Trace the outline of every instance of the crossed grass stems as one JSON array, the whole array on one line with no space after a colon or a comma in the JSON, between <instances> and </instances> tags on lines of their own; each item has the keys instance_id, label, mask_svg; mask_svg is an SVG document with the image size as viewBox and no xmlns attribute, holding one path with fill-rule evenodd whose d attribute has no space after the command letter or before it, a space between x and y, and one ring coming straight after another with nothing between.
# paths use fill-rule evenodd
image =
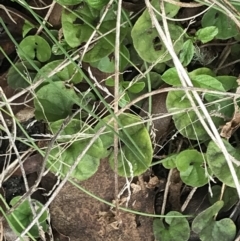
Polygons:
<instances>
[{"instance_id":1,"label":"crossed grass stems","mask_svg":"<svg viewBox=\"0 0 240 241\"><path fill-rule=\"evenodd\" d=\"M240 197L240 188L238 184L238 179L227 151L222 141L216 126L213 123L204 103L202 101L200 93L212 93L224 96L224 99L217 101L222 101L231 98L240 98L239 94L205 90L193 87L192 83L174 51L170 35L168 31L167 18L164 9L162 0L161 6L163 23L163 29L159 24L149 0L145 0L146 6L149 12L152 22L165 44L168 51L172 57L175 66L177 70L182 83L182 87L172 88L166 88L150 92L141 96L134 100L119 111L118 102L121 97L119 94L119 58L120 52L119 48L120 44L119 40L120 32L121 5L122 1L118 2L116 29L115 56L115 72L114 76L115 82L114 94L113 111L110 112L114 115L111 121L114 121L114 133L115 131L114 145L115 173L117 173L118 159L117 160L119 137L118 138L119 129L119 125L116 117L122 113L140 100L159 93L178 90L184 90L186 95L191 103L192 107L187 110L182 110L175 113L167 114L172 115L187 111L194 110L197 115L199 120L211 138L218 146L222 151L225 157L234 180L239 197ZM14 163L14 166L20 165L25 185L27 191L16 205L6 212L6 215L10 213L27 198L31 205L31 194L36 191L41 180L45 173L45 164L52 148L60 133L76 114L66 119L58 132L52 137L46 150L45 154L30 140L32 144L32 149L44 154L44 161L35 185L29 188L21 159L26 154L20 155L15 144L15 140L17 139L16 130L17 125L21 125L14 117L10 104L20 96L26 93L30 93L34 96L34 91L45 79L44 77L37 82L8 99L4 95L3 90L1 90L2 100L0 104L0 108L6 107L12 119L13 133L9 130L8 126L1 112L0 117L1 121L10 143L9 150L9 156L14 151L17 157ZM79 155L67 174L62 180L56 188L40 213L36 214L32 206L32 210L35 217L31 223L18 238L17 241L23 237L38 220L41 215L48 207L67 181L71 182L70 177L72 172L76 167L81 159L94 142L105 130L106 126L100 129L92 138L83 152ZM84 55L88 50L90 45L95 41L94 37L98 30L111 5L113 4L113 0L111 0L106 7L101 19L95 30L84 47L81 55L77 54L70 56L65 52L65 54L68 60L45 77L49 78L60 71L66 66L76 60L82 60ZM196 1L196 4L204 4L212 6L216 6L229 14L229 18L240 28L240 23L239 18L226 0L220 1L210 0L212 1ZM109 203L84 189L75 183L82 191L118 210L126 211L146 216L158 217L162 215L154 215L145 213L141 213ZM119 199L118 180L118 176L115 174L115 200ZM157 63L155 62L143 73L139 71L142 76L146 76ZM49 10L44 19L46 22L50 15L55 3L53 3L49 6ZM150 117L142 122L150 122L158 118L163 118L167 115L153 118ZM46 25L42 24L37 32L40 33L42 29L47 30ZM178 4L184 4L184 8L188 6L183 3L179 3L172 0L168 0L167 2ZM4 172L1 176L1 183L4 183ZM25 3L18 1L21 3L31 10ZM148 108L151 109L151 102ZM104 37L100 35L98 38ZM192 5L187 7L194 7Z\"/></svg>"}]
</instances>

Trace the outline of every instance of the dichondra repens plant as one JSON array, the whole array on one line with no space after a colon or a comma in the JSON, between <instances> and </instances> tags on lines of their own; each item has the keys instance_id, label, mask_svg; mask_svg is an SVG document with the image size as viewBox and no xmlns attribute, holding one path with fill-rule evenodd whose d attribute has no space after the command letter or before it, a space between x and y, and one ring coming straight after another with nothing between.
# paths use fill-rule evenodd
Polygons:
<instances>
[{"instance_id":1,"label":"dichondra repens plant","mask_svg":"<svg viewBox=\"0 0 240 241\"><path fill-rule=\"evenodd\" d=\"M17 46L18 61L9 69L7 79L8 85L14 89L25 89L34 86L33 100L35 119L46 122L48 134L58 136L52 147L45 167L63 179L77 159L86 148L93 137L104 127L105 128L81 159L71 176L74 180L83 181L94 175L98 169L102 158L108 157L110 166L114 170L114 152L113 147L115 133L119 137L118 163L117 169L119 176L132 177L141 175L152 166L153 150L152 138L147 127L136 113L143 106L143 101L136 102L134 107L118 115L114 114L110 103L106 100L109 96L113 99L115 60L116 16L117 6L115 2L110 6L106 0L58 0L57 3L63 6L61 14L61 31L51 30L48 25L44 26L42 35L33 35L30 30L38 27L36 23L25 22L22 30L24 39ZM124 108L136 98L151 91L167 85L173 87L166 97L166 109L171 113L175 128L182 138L187 138L190 143L197 143L201 148L190 148L168 156L160 162L166 169L177 169L182 182L186 185L195 188L211 185L211 180L216 180L227 186L226 191L236 197L235 185L230 171L221 150L210 138L200 121L184 89L179 89L182 85L178 73L171 56L153 23L147 8L135 14L123 8L121 17L120 40L119 93L121 97L118 102L119 108ZM239 41L240 35L236 24L220 9L216 7L209 8L198 21L200 27L191 31L191 24L186 27L182 21L176 21L182 9L180 4L164 3L165 14L163 14L158 0L152 0L152 4L159 24L164 28L163 16L166 15L169 31L175 52L185 68L194 88L199 92L213 121L219 132L226 123L230 123L238 111L238 99L228 98L227 92L239 93L238 78L234 71L226 73L220 71L213 66L220 53L210 55L206 49L207 44ZM190 228L188 220L180 212L171 211L163 218L154 220L153 229L156 240L171 241L175 236L184 241L189 239L191 229L203 240L233 240L236 232L236 226L230 218L218 220L213 219L222 210L227 210L235 204L225 196L220 200L214 197L219 195L219 186L215 185L210 207L206 209L195 217ZM28 224L24 215L30 212L29 205L26 201L11 214L7 218L17 233L21 233L24 227ZM239 163L239 146L235 143L229 143L232 132L223 142L232 158L237 176L240 182ZM238 43L229 48L230 59L235 61L240 52ZM47 215L45 212L39 221L45 232ZM39 236L35 225L29 232L34 237ZM125 76L132 69L137 72L130 78ZM98 110L100 103L105 105L104 114ZM118 123L118 134L114 129L114 118ZM233 2L232 7L239 11L240 5ZM103 78L99 79L93 76L100 72ZM14 216L18 216L23 225L19 225ZM19 212L20 207L25 210L24 214ZM72 119L65 125L66 118ZM12 206L18 198L11 201ZM105 16L106 6L108 10Z\"/></svg>"}]
</instances>

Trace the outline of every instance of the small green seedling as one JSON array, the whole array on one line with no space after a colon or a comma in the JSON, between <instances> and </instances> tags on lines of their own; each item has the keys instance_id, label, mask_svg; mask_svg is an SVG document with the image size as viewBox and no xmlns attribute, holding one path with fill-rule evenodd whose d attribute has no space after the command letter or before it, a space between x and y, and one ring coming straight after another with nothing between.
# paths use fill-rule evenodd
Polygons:
<instances>
[{"instance_id":1,"label":"small green seedling","mask_svg":"<svg viewBox=\"0 0 240 241\"><path fill-rule=\"evenodd\" d=\"M9 224L15 232L17 236L18 235L22 233L34 219L34 215L33 214L28 200L26 200L21 204L10 214L6 216L7 220ZM43 232L46 232L48 228L47 217L48 219L48 212L46 211L45 210L38 220L39 225ZM32 204L33 209L34 208L36 215L43 209L43 204L36 200L31 200ZM33 224L35 225L29 230L29 236L35 237L36 238L40 236L40 235L37 224ZM13 206L21 199L21 196L16 196L10 201L10 205Z\"/></svg>"}]
</instances>

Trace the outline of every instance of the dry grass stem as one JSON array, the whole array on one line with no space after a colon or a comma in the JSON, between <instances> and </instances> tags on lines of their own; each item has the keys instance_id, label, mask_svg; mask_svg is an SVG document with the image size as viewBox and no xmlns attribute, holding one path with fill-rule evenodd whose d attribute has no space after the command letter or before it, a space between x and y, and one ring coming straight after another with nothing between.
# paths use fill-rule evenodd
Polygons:
<instances>
[{"instance_id":1,"label":"dry grass stem","mask_svg":"<svg viewBox=\"0 0 240 241\"><path fill-rule=\"evenodd\" d=\"M39 35L41 32L43 28L43 27L47 22L56 4L56 3L54 0L51 5L48 6L49 9L40 26L38 29L36 34Z\"/></svg>"}]
</instances>

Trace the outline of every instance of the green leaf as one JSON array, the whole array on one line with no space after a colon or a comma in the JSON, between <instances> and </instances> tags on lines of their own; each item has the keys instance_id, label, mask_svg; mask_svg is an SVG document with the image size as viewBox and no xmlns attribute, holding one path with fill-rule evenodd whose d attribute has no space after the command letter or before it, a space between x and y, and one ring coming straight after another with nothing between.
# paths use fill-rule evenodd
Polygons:
<instances>
[{"instance_id":1,"label":"green leaf","mask_svg":"<svg viewBox=\"0 0 240 241\"><path fill-rule=\"evenodd\" d=\"M156 63L158 64L154 65L153 69L151 70L159 74L161 74L165 71L166 67L166 64L164 63Z\"/></svg>"},{"instance_id":2,"label":"green leaf","mask_svg":"<svg viewBox=\"0 0 240 241\"><path fill-rule=\"evenodd\" d=\"M60 136L61 137L58 141L65 144L65 146L62 144L54 147L49 155L52 156L48 159L47 166L54 173L60 172L62 177L63 177L68 173L70 168L89 143L95 132L90 126L83 122L79 120L74 119L61 131ZM97 171L101 158L106 155L105 150L103 147L103 143L99 137L91 146L81 160L72 174L72 177L77 179L81 181L85 180L89 178ZM51 123L50 128L55 135L63 123L64 120L60 120L55 122Z\"/></svg>"},{"instance_id":3,"label":"green leaf","mask_svg":"<svg viewBox=\"0 0 240 241\"><path fill-rule=\"evenodd\" d=\"M23 88L25 88L29 86L33 81L37 73L37 72L30 62L26 61L21 61L23 62L18 62L13 65L15 66L11 66L8 72L7 77L7 81L9 86L14 89ZM37 61L33 61L34 64L39 68L41 67L41 63Z\"/></svg>"},{"instance_id":4,"label":"green leaf","mask_svg":"<svg viewBox=\"0 0 240 241\"><path fill-rule=\"evenodd\" d=\"M192 81L195 87L199 87L200 88L214 90L221 91L225 92L225 90L223 86L220 81L219 82L216 78L212 77L209 75L201 74L203 75L198 75L192 78ZM217 99L219 99L219 95L213 94L205 94L205 99L209 102L211 102Z\"/></svg>"},{"instance_id":5,"label":"green leaf","mask_svg":"<svg viewBox=\"0 0 240 241\"><path fill-rule=\"evenodd\" d=\"M173 86L182 86L181 82L176 69L174 66L173 68L171 68L165 71L163 75L162 76L162 80L166 83Z\"/></svg>"},{"instance_id":6,"label":"green leaf","mask_svg":"<svg viewBox=\"0 0 240 241\"><path fill-rule=\"evenodd\" d=\"M105 80L105 84L108 86L112 86L110 87L114 86L115 82L113 78L109 78Z\"/></svg>"},{"instance_id":7,"label":"green leaf","mask_svg":"<svg viewBox=\"0 0 240 241\"><path fill-rule=\"evenodd\" d=\"M221 124L225 124L226 122L226 118L229 118L229 120L231 119L234 113L234 106L233 101L232 99L222 100L223 97L219 95L217 99L217 97L214 99L219 100L221 100L221 101L214 104L212 110L214 111L215 109L215 113L216 113L220 114L224 116L225 120L223 118L223 123Z\"/></svg>"},{"instance_id":8,"label":"green leaf","mask_svg":"<svg viewBox=\"0 0 240 241\"><path fill-rule=\"evenodd\" d=\"M178 12L180 8L178 5L179 4L174 4L166 2L164 2L164 8L166 16L172 18L177 15ZM162 12L160 8L159 1L155 0L153 0L151 3L152 5L156 10L157 11L161 13ZM156 15L159 20L161 19L161 15L159 14L157 15ZM179 2L179 0L176 1Z\"/></svg>"},{"instance_id":9,"label":"green leaf","mask_svg":"<svg viewBox=\"0 0 240 241\"><path fill-rule=\"evenodd\" d=\"M94 25L94 21L97 17L98 15L98 11L90 9L88 5L84 4L83 6L79 6L74 12L70 12L69 10L65 9L63 11L61 21L62 19L62 24L63 34L67 44L73 48L78 46L84 42L86 42L89 38L93 31L93 30L94 29L87 24L91 24Z\"/></svg>"},{"instance_id":10,"label":"green leaf","mask_svg":"<svg viewBox=\"0 0 240 241\"><path fill-rule=\"evenodd\" d=\"M165 158L161 161L163 166L165 167L163 168L170 169L175 168L176 166L176 159L178 155L179 154L173 154L169 155L169 156Z\"/></svg>"},{"instance_id":11,"label":"green leaf","mask_svg":"<svg viewBox=\"0 0 240 241\"><path fill-rule=\"evenodd\" d=\"M139 149L136 148L132 143L128 142L128 146L123 147L122 150L119 151L118 156L118 174L121 176L127 176L127 177L140 175L146 171L149 167L152 160L152 146L150 137L147 129L144 127L137 132L131 135L131 137L135 144ZM110 165L114 171L114 153L112 153L109 159ZM137 152L138 156L135 156ZM140 155L144 155L143 157Z\"/></svg>"},{"instance_id":12,"label":"green leaf","mask_svg":"<svg viewBox=\"0 0 240 241\"><path fill-rule=\"evenodd\" d=\"M150 85L152 89L156 89L160 87L163 83L164 85L163 79L162 81L161 75L155 72L149 72L149 77L146 76L144 77L140 75L138 75L135 77L134 77L132 81L135 82L136 82L136 81L145 83L145 86L142 93L144 93L148 92L148 81L150 81Z\"/></svg>"},{"instance_id":13,"label":"green leaf","mask_svg":"<svg viewBox=\"0 0 240 241\"><path fill-rule=\"evenodd\" d=\"M92 66L99 69L101 72L108 73L113 73L115 68L115 66L114 61L113 61L107 56L104 57L100 59L100 60L96 62L92 62L91 65Z\"/></svg>"},{"instance_id":14,"label":"green leaf","mask_svg":"<svg viewBox=\"0 0 240 241\"><path fill-rule=\"evenodd\" d=\"M190 139L197 140L205 140L208 138L208 134L207 134L194 111L190 110L191 111L185 111L192 106L186 96L184 91L172 91L168 93L166 104L169 113L173 113L182 110L186 110L182 113L173 115L173 119L176 127L181 134L186 137Z\"/></svg>"},{"instance_id":15,"label":"green leaf","mask_svg":"<svg viewBox=\"0 0 240 241\"><path fill-rule=\"evenodd\" d=\"M214 77L217 75L210 69L205 67L200 68L196 69L191 72L189 72L189 77L192 79L196 78L196 76L201 75L208 75Z\"/></svg>"},{"instance_id":16,"label":"green leaf","mask_svg":"<svg viewBox=\"0 0 240 241\"><path fill-rule=\"evenodd\" d=\"M200 88L216 90L221 91L225 91L225 90L222 84L215 78L209 75L201 74L200 76L200 74L192 78L193 83L195 87L199 87Z\"/></svg>"},{"instance_id":17,"label":"green leaf","mask_svg":"<svg viewBox=\"0 0 240 241\"><path fill-rule=\"evenodd\" d=\"M60 136L62 136L58 141L62 143L67 143L71 142L71 144L74 144L77 148L79 153L81 153L94 135L95 133L94 129L83 121L75 119L72 119L64 129L60 132ZM100 158L105 154L102 142L100 138L99 137L89 149L87 153L94 157L96 157ZM63 123L64 120L58 120L58 121L51 123L50 126L51 131L55 134L57 133Z\"/></svg>"},{"instance_id":18,"label":"green leaf","mask_svg":"<svg viewBox=\"0 0 240 241\"><path fill-rule=\"evenodd\" d=\"M101 71L105 73L113 73L115 69L115 66L114 59L110 57L112 56L106 56L102 58L99 61L95 62L90 62L91 66L98 68ZM128 63L122 55L120 55L120 71L124 71L124 70ZM123 44L121 47L121 53L123 53L129 60L130 56L128 50Z\"/></svg>"},{"instance_id":19,"label":"green leaf","mask_svg":"<svg viewBox=\"0 0 240 241\"><path fill-rule=\"evenodd\" d=\"M39 89L36 92L36 97L34 100L35 112L35 116L37 120L43 119L51 122L54 121L65 118L69 115L70 115L72 111L72 107L74 103L74 99L78 98L74 90L72 89L67 89L64 84L64 82L56 81L58 82L51 83L43 86Z\"/></svg>"},{"instance_id":20,"label":"green leaf","mask_svg":"<svg viewBox=\"0 0 240 241\"><path fill-rule=\"evenodd\" d=\"M10 226L15 227L12 229L16 231L18 235L23 232L28 225L32 222L34 217L29 204L28 200L26 200L18 206L10 215L7 215L8 223L9 221ZM47 211L43 211L45 212L39 217L38 221L40 225L43 229L43 231L47 231L48 225L46 221L48 217L48 215ZM32 203L35 209L36 214L38 214L41 210L43 208L43 204L42 204L38 201L32 199ZM35 224L29 231L30 234L34 237L40 237L37 225ZM20 196L16 196L11 200L10 205L13 206L22 198Z\"/></svg>"},{"instance_id":21,"label":"green leaf","mask_svg":"<svg viewBox=\"0 0 240 241\"><path fill-rule=\"evenodd\" d=\"M41 37L37 35L33 36L28 36L23 39L19 45L17 52L18 52L19 57L23 59L23 60L27 60L27 58L29 58L33 60L36 59L41 62L45 62L50 59L51 55L51 50L50 46L46 40Z\"/></svg>"},{"instance_id":22,"label":"green leaf","mask_svg":"<svg viewBox=\"0 0 240 241\"><path fill-rule=\"evenodd\" d=\"M233 188L226 186L224 190L224 191L222 198L223 202L224 200L224 205L222 209L220 210L223 212L225 212L229 210L236 204L238 200L238 196L237 192L235 188ZM210 204L213 204L218 201L221 195L221 191L222 187L218 185L214 185L211 189L212 189L213 196L211 197L209 194L209 200Z\"/></svg>"},{"instance_id":23,"label":"green leaf","mask_svg":"<svg viewBox=\"0 0 240 241\"><path fill-rule=\"evenodd\" d=\"M218 30L218 32L216 36L217 39L228 39L237 35L238 33L237 26L226 14L219 11L213 8L211 8L204 14L201 22L203 27L215 26Z\"/></svg>"},{"instance_id":24,"label":"green leaf","mask_svg":"<svg viewBox=\"0 0 240 241\"><path fill-rule=\"evenodd\" d=\"M45 79L44 83L51 83L51 81L55 81L53 82L59 81L76 84L81 82L83 78L82 72L76 68L76 66L72 63L71 63L68 65L60 71L56 71L56 74L55 74L51 77L49 79ZM42 78L44 78L55 69L63 63L63 60L55 60L43 66L40 71L36 76L34 80L34 82L36 82ZM42 72L44 75L44 76L41 74Z\"/></svg>"},{"instance_id":25,"label":"green leaf","mask_svg":"<svg viewBox=\"0 0 240 241\"><path fill-rule=\"evenodd\" d=\"M234 35L234 39L238 41L240 40L240 34L238 33L235 37ZM238 9L238 11L239 11L239 10Z\"/></svg>"},{"instance_id":26,"label":"green leaf","mask_svg":"<svg viewBox=\"0 0 240 241\"><path fill-rule=\"evenodd\" d=\"M196 139L203 140L208 139L208 134L207 134L194 111L189 110L182 113L173 115L173 119L176 127L181 134L191 139ZM211 69L206 68L199 68L189 73L189 77L190 77L195 87L200 87L200 88L217 90L225 92L225 90L221 82L217 80L218 79L211 76L215 76ZM181 110L186 110L192 107L187 97L183 91L173 91L168 93L168 96L166 102L168 111L171 113L177 112ZM167 84L175 86L181 86L180 78L179 77L176 68L170 68L162 74L162 78ZM209 102L222 97L218 95L209 94L205 94L205 99ZM218 126L223 123L223 119L216 116L211 117L212 118L217 127ZM217 110L216 105L211 104L206 108L212 113ZM217 103L222 106L220 106L221 112L224 108L223 104ZM226 108L223 110L227 112Z\"/></svg>"},{"instance_id":27,"label":"green leaf","mask_svg":"<svg viewBox=\"0 0 240 241\"><path fill-rule=\"evenodd\" d=\"M159 60L161 60L157 62L159 63L165 62L171 59L171 57L166 48L163 41L160 38L156 29L152 27L152 22L147 9L145 10L141 16L140 16L132 29L131 34L133 40L133 44L139 56L144 60L151 63ZM183 29L175 24L168 23L168 26L171 38L174 43L174 49L177 54L182 48L183 43L183 39L182 35L183 33ZM176 15L179 9L177 5L170 4L168 3L164 3L165 9L167 16L172 17ZM160 12L160 6L159 1L153 0L151 3L156 10ZM161 15L156 15L159 21L161 22Z\"/></svg>"},{"instance_id":28,"label":"green leaf","mask_svg":"<svg viewBox=\"0 0 240 241\"><path fill-rule=\"evenodd\" d=\"M22 30L22 34L23 38L27 35L29 31L33 29L35 26L27 20L25 20Z\"/></svg>"},{"instance_id":29,"label":"green leaf","mask_svg":"<svg viewBox=\"0 0 240 241\"><path fill-rule=\"evenodd\" d=\"M172 17L176 16L180 8L178 5L179 4L173 4L166 2L164 2L164 8L166 16L169 17L174 18ZM159 2L156 0L154 0L151 2L154 7L157 7L158 10L159 6ZM179 2L179 0L178 0L175 2Z\"/></svg>"},{"instance_id":30,"label":"green leaf","mask_svg":"<svg viewBox=\"0 0 240 241\"><path fill-rule=\"evenodd\" d=\"M122 81L122 86L129 91L133 93L137 93L141 92L144 88L145 87L145 83L143 82L136 82L133 84L132 85L130 81L124 81L123 83Z\"/></svg>"},{"instance_id":31,"label":"green leaf","mask_svg":"<svg viewBox=\"0 0 240 241\"><path fill-rule=\"evenodd\" d=\"M118 117L119 128L121 128L119 131L119 137L121 141L118 157L118 174L122 176L134 176L139 175L147 170L152 160L152 146L149 134L144 124L142 123L140 118L132 114L128 114L124 113ZM105 150L109 150L109 149L113 144L114 135L113 128L113 122L111 122L109 127L105 128L105 133L100 136L104 146ZM113 116L109 115L102 120L104 122L99 122L95 128L96 131L108 123ZM111 154L109 159L111 167L114 169L114 161L113 154ZM126 135L129 134L130 138Z\"/></svg>"},{"instance_id":32,"label":"green leaf","mask_svg":"<svg viewBox=\"0 0 240 241\"><path fill-rule=\"evenodd\" d=\"M55 1L61 5L75 5L79 4L83 2L83 0L57 0Z\"/></svg>"},{"instance_id":33,"label":"green leaf","mask_svg":"<svg viewBox=\"0 0 240 241\"><path fill-rule=\"evenodd\" d=\"M190 110L188 109L192 108L191 104L187 97L185 92L183 91L171 91L170 93L169 91L166 101L166 105L169 113L174 113L173 118L176 127L181 134L186 137L190 139L197 140L206 140L210 138L200 122L198 117L195 112L196 111ZM218 127L224 123L224 120L217 115L217 116L212 116L212 119L216 126L218 126ZM207 106L207 110L211 113L216 112L216 105L212 104ZM183 113L176 114L176 112L178 112L180 111ZM202 113L203 118L205 114L203 114L200 109L200 113Z\"/></svg>"},{"instance_id":34,"label":"green leaf","mask_svg":"<svg viewBox=\"0 0 240 241\"><path fill-rule=\"evenodd\" d=\"M218 147L212 140L208 145L206 155L208 164L214 175L221 181L225 184L231 187L235 187L235 185L226 160L222 152ZM225 140L223 140L225 146L230 156L231 155L238 163L240 159L240 154L238 150L233 147ZM239 182L240 180L240 171L239 166L233 163L234 168L236 172L236 177L237 175Z\"/></svg>"},{"instance_id":35,"label":"green leaf","mask_svg":"<svg viewBox=\"0 0 240 241\"><path fill-rule=\"evenodd\" d=\"M86 0L86 2L91 8L101 10L108 2L108 0Z\"/></svg>"},{"instance_id":36,"label":"green leaf","mask_svg":"<svg viewBox=\"0 0 240 241\"><path fill-rule=\"evenodd\" d=\"M195 49L193 43L191 39L190 39L185 42L184 43L181 51L180 52L180 57L179 55L180 60L183 65L183 66L187 66L191 61L194 55L194 51Z\"/></svg>"},{"instance_id":37,"label":"green leaf","mask_svg":"<svg viewBox=\"0 0 240 241\"><path fill-rule=\"evenodd\" d=\"M131 136L133 134L137 132L144 127L144 124L141 123L141 119L135 115L131 114L124 113L119 116L118 115L118 119L119 127L123 126L124 127L124 131L121 127L119 135L121 135L122 136L124 132L125 131ZM100 137L103 143L105 149L109 149L113 144L114 137L113 128L113 120L106 128L103 134L100 135ZM94 129L97 131L102 127L106 125L113 117L110 114L102 119L102 121L97 124ZM129 125L133 125L129 127L126 126Z\"/></svg>"},{"instance_id":38,"label":"green leaf","mask_svg":"<svg viewBox=\"0 0 240 241\"><path fill-rule=\"evenodd\" d=\"M133 41L134 46L137 52L142 59L146 61L151 63L157 61L160 63L165 62L171 59L171 57L166 48L163 41L160 38L156 29L152 28L152 24L151 20L146 20L143 14L137 21L132 29L131 33ZM174 49L177 54L182 48L183 42L183 38L181 37L183 32L182 28L174 24L169 23L168 26L171 38L174 43Z\"/></svg>"},{"instance_id":39,"label":"green leaf","mask_svg":"<svg viewBox=\"0 0 240 241\"><path fill-rule=\"evenodd\" d=\"M114 51L115 45L115 32L112 32L108 34L100 39L94 46L94 47L85 54L83 59L84 61L89 63L94 62L96 62L107 56L108 56ZM101 33L102 34L103 34L110 31L108 30L111 29L115 28L116 23L114 19L114 21L110 20L111 21L107 21L103 22L99 30ZM129 28L123 27L121 29L120 43L124 39L127 33L128 29Z\"/></svg>"},{"instance_id":40,"label":"green leaf","mask_svg":"<svg viewBox=\"0 0 240 241\"><path fill-rule=\"evenodd\" d=\"M225 75L227 76L219 76L215 77L223 86L226 92L227 91L232 90L232 89L236 89L238 87L237 78L236 76L231 76Z\"/></svg>"},{"instance_id":41,"label":"green leaf","mask_svg":"<svg viewBox=\"0 0 240 241\"><path fill-rule=\"evenodd\" d=\"M240 54L240 44L233 44L231 47L231 55L234 59L238 59L238 58ZM238 36L240 37L240 35ZM238 39L240 40L240 38Z\"/></svg>"},{"instance_id":42,"label":"green leaf","mask_svg":"<svg viewBox=\"0 0 240 241\"><path fill-rule=\"evenodd\" d=\"M70 168L76 160L79 155L81 154L78 149L78 145L72 144L74 145L72 145L66 149L60 148L61 147L56 147L52 149L50 154L51 156L48 160L46 167L50 169L51 172L55 173L59 173L61 174L61 178L64 178L69 171ZM94 157L89 154L85 154L81 160L80 161L77 167L72 173L71 177L81 181L85 180L91 177L97 170L100 163L100 159L96 157Z\"/></svg>"},{"instance_id":43,"label":"green leaf","mask_svg":"<svg viewBox=\"0 0 240 241\"><path fill-rule=\"evenodd\" d=\"M143 82L137 82L139 83L135 83L130 87L128 88L128 92L129 91L132 93L137 93L141 92L144 88L145 87L145 83Z\"/></svg>"},{"instance_id":44,"label":"green leaf","mask_svg":"<svg viewBox=\"0 0 240 241\"><path fill-rule=\"evenodd\" d=\"M65 39L62 40L56 44L53 44L52 49L52 53L57 56L62 55L64 54L61 48L59 47L61 47L66 51L72 50L72 46L71 48L67 43Z\"/></svg>"},{"instance_id":45,"label":"green leaf","mask_svg":"<svg viewBox=\"0 0 240 241\"><path fill-rule=\"evenodd\" d=\"M122 87L120 85L119 95L122 96L118 103L120 107L124 108L122 107L125 107L129 102L130 104L130 98L128 92L124 91Z\"/></svg>"},{"instance_id":46,"label":"green leaf","mask_svg":"<svg viewBox=\"0 0 240 241\"><path fill-rule=\"evenodd\" d=\"M128 47L128 49L130 53L130 59L131 59L133 63L135 63L136 66L141 65L143 64L143 60L142 59L138 54L136 50L132 44Z\"/></svg>"},{"instance_id":47,"label":"green leaf","mask_svg":"<svg viewBox=\"0 0 240 241\"><path fill-rule=\"evenodd\" d=\"M222 219L218 221L214 220L214 217L219 211L223 206L223 201L218 201L213 205L205 210L196 217L193 221L192 225L192 229L195 233L199 234L200 239L203 241L230 241L234 240L234 239L236 232L236 227L234 223L231 219L227 218Z\"/></svg>"},{"instance_id":48,"label":"green leaf","mask_svg":"<svg viewBox=\"0 0 240 241\"><path fill-rule=\"evenodd\" d=\"M123 71L124 71L127 66L129 65L130 55L128 48L124 45L121 45L120 48L120 52L121 52L120 57L120 70ZM124 56L121 55L122 53Z\"/></svg>"},{"instance_id":49,"label":"green leaf","mask_svg":"<svg viewBox=\"0 0 240 241\"><path fill-rule=\"evenodd\" d=\"M187 150L183 151L177 156L176 161L176 165L178 170L179 170L181 178L184 183L193 187L199 187L203 186L208 182L208 178L206 176L206 171L204 167L204 163L203 154L195 150Z\"/></svg>"},{"instance_id":50,"label":"green leaf","mask_svg":"<svg viewBox=\"0 0 240 241\"><path fill-rule=\"evenodd\" d=\"M202 42L202 43L206 43L214 39L214 38L218 33L218 28L215 26L210 26L208 27L202 28L197 31L196 34L196 38Z\"/></svg>"},{"instance_id":51,"label":"green leaf","mask_svg":"<svg viewBox=\"0 0 240 241\"><path fill-rule=\"evenodd\" d=\"M180 217L183 215L180 213L175 211L171 211L163 218L159 219L155 219L153 223L153 230L156 241L176 241L174 240L183 241L188 241L190 236L190 229L189 224L186 218L184 217Z\"/></svg>"}]
</instances>

